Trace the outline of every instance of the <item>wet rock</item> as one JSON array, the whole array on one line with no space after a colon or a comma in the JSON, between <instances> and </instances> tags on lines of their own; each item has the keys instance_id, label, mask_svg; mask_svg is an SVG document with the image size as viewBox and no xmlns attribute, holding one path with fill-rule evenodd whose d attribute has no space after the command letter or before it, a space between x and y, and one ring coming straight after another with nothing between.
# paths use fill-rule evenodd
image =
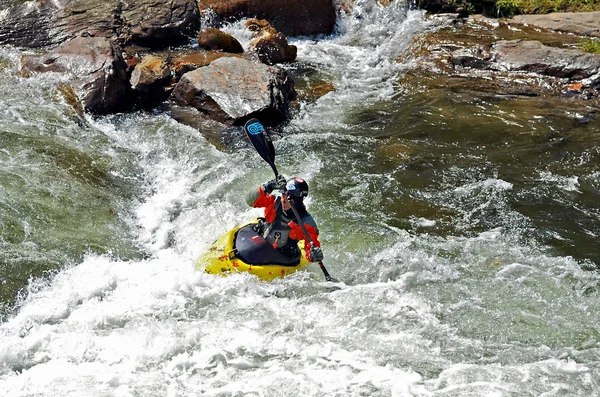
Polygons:
<instances>
[{"instance_id":1,"label":"wet rock","mask_svg":"<svg viewBox=\"0 0 600 397\"><path fill-rule=\"evenodd\" d=\"M451 63L455 66L460 66L464 68L483 69L487 69L491 66L489 51L477 45L467 48L460 48L452 52Z\"/></svg>"},{"instance_id":2,"label":"wet rock","mask_svg":"<svg viewBox=\"0 0 600 397\"><path fill-rule=\"evenodd\" d=\"M289 45L287 39L283 34L279 32L266 20L251 19L245 22L246 28L254 33L254 37L249 44L249 51L255 54L262 63L271 64L290 62L294 61L297 56L297 47L294 45Z\"/></svg>"},{"instance_id":3,"label":"wet rock","mask_svg":"<svg viewBox=\"0 0 600 397\"><path fill-rule=\"evenodd\" d=\"M132 106L130 85L126 72L126 65L119 48L106 38L98 37L78 37L63 44L52 52L41 55L28 55L23 57L23 68L32 73L36 73L52 71L62 73L70 77L70 84L85 109L94 114L106 114L129 110Z\"/></svg>"},{"instance_id":4,"label":"wet rock","mask_svg":"<svg viewBox=\"0 0 600 397\"><path fill-rule=\"evenodd\" d=\"M558 48L546 46L538 41L522 40L512 40L510 41L501 41L494 44L491 49L494 56L495 65L491 67L503 70L514 70L538 73L544 75L575 80L580 80L597 77L600 72L600 55L584 53L578 50Z\"/></svg>"},{"instance_id":5,"label":"wet rock","mask_svg":"<svg viewBox=\"0 0 600 397\"><path fill-rule=\"evenodd\" d=\"M151 55L146 55L135 67L130 78L131 86L133 90L139 106L146 108L151 108L166 100L170 92L171 71L167 65L166 62Z\"/></svg>"},{"instance_id":6,"label":"wet rock","mask_svg":"<svg viewBox=\"0 0 600 397\"><path fill-rule=\"evenodd\" d=\"M84 120L84 109L75 92L70 84L63 83L59 83L56 89L56 92L59 93L62 98L72 109L78 120Z\"/></svg>"},{"instance_id":7,"label":"wet rock","mask_svg":"<svg viewBox=\"0 0 600 397\"><path fill-rule=\"evenodd\" d=\"M510 18L507 22L514 25L523 25L534 26L540 28L552 30L557 32L577 34L581 36L600 37L600 11L595 12L573 13L556 13L541 15L521 15Z\"/></svg>"},{"instance_id":8,"label":"wet rock","mask_svg":"<svg viewBox=\"0 0 600 397\"><path fill-rule=\"evenodd\" d=\"M303 100L310 102L316 102L317 99L331 92L335 91L335 86L330 82L323 82L325 83L318 84L303 90L302 95Z\"/></svg>"},{"instance_id":9,"label":"wet rock","mask_svg":"<svg viewBox=\"0 0 600 397\"><path fill-rule=\"evenodd\" d=\"M290 118L290 102L296 98L293 82L283 69L252 62L245 59L233 57L223 57L212 62L209 66L203 67L183 75L175 88L171 97L175 103L181 106L190 106L198 110L209 118L230 125L240 125L251 117L259 117L266 125L277 125Z\"/></svg>"},{"instance_id":10,"label":"wet rock","mask_svg":"<svg viewBox=\"0 0 600 397\"><path fill-rule=\"evenodd\" d=\"M40 1L38 2L29 2L15 6L3 12L0 16L0 44L10 44L18 47L37 48L48 46L55 46L63 42L73 35L60 27L58 11L54 3L49 1Z\"/></svg>"},{"instance_id":11,"label":"wet rock","mask_svg":"<svg viewBox=\"0 0 600 397\"><path fill-rule=\"evenodd\" d=\"M153 48L162 48L167 46L186 42L198 30L200 22L198 8L195 0L171 0L167 1L153 0L140 0L133 2L124 2L119 0L115 2L116 18L122 21L119 37L126 43L133 42ZM99 3L89 0L84 1L96 5Z\"/></svg>"},{"instance_id":12,"label":"wet rock","mask_svg":"<svg viewBox=\"0 0 600 397\"><path fill-rule=\"evenodd\" d=\"M175 57L172 62L172 67L174 71L177 81L186 73L208 65L215 60L224 57L240 56L231 53L211 51L200 51L202 52L197 52L185 54Z\"/></svg>"},{"instance_id":13,"label":"wet rock","mask_svg":"<svg viewBox=\"0 0 600 397\"><path fill-rule=\"evenodd\" d=\"M245 23L245 27L252 32L254 32L256 36L268 33L272 33L273 34L277 33L276 29L272 26L268 20L264 19L258 19L254 18L246 21Z\"/></svg>"},{"instance_id":14,"label":"wet rock","mask_svg":"<svg viewBox=\"0 0 600 397\"><path fill-rule=\"evenodd\" d=\"M407 52L416 59L418 67L400 78L409 86L417 85L421 90L424 85L428 90L449 89L502 97L518 96L559 98L563 100L584 101L586 107L597 105L600 87L597 56L576 50L581 38L574 35L558 34L552 31L524 26L517 26L504 19L493 19L476 16L463 19L461 23L455 23L454 18L439 19L437 15L435 21L443 28L417 37Z\"/></svg>"},{"instance_id":15,"label":"wet rock","mask_svg":"<svg viewBox=\"0 0 600 397\"><path fill-rule=\"evenodd\" d=\"M225 21L234 21L247 18L267 19L279 31L288 36L325 34L332 34L336 21L336 11L332 0L198 0L199 11L206 16L210 15L218 20Z\"/></svg>"},{"instance_id":16,"label":"wet rock","mask_svg":"<svg viewBox=\"0 0 600 397\"><path fill-rule=\"evenodd\" d=\"M173 0L169 1L141 0L134 3L129 3L118 0L109 0L103 3L91 0L38 0L9 8L0 18L0 44L7 43L22 47L35 48L57 45L65 41L81 35L110 38L121 44L135 42L151 47L162 47L184 41L199 28L199 14L194 0Z\"/></svg>"},{"instance_id":17,"label":"wet rock","mask_svg":"<svg viewBox=\"0 0 600 397\"><path fill-rule=\"evenodd\" d=\"M252 40L249 44L249 49L256 54L258 58L262 63L271 64L290 62L296 60L297 54L297 47L294 45L289 45L286 37L282 33L278 32L273 34L272 31L267 31L266 33Z\"/></svg>"},{"instance_id":18,"label":"wet rock","mask_svg":"<svg viewBox=\"0 0 600 397\"><path fill-rule=\"evenodd\" d=\"M244 49L237 39L231 35L216 28L203 28L198 34L198 46L203 49L217 51L222 51L232 53L243 53Z\"/></svg>"}]
</instances>

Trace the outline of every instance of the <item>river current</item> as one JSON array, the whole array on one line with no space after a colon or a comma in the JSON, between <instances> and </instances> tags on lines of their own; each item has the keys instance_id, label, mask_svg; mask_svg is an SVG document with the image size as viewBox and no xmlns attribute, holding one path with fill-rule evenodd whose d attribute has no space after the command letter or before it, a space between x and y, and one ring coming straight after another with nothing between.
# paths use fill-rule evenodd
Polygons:
<instances>
[{"instance_id":1,"label":"river current","mask_svg":"<svg viewBox=\"0 0 600 397\"><path fill-rule=\"evenodd\" d=\"M298 49L298 64L286 67L298 75L309 65L336 89L315 101L301 103L293 122L273 134L280 173L303 176L310 185L308 208L319 225L327 269L341 284L326 283L318 266L272 282L262 282L247 274L219 277L195 270L195 261L221 233L262 214L244 203L245 192L273 177L271 171L236 128L227 130L234 143L224 148L210 140L224 128L211 122L199 130L176 122L165 109L96 118L78 116L56 90L64 76L50 74L22 77L19 73L20 50L0 47L0 326L0 395L12 396L592 396L600 394L600 274L600 121L576 108L544 98L491 95L453 89L417 90L402 84L402 76L417 65L405 51L416 36L436 26L419 11L409 11L397 3L385 8L370 0L360 0L351 15L340 18L337 35L316 39L292 38ZM246 41L240 23L226 29Z\"/></svg>"}]
</instances>

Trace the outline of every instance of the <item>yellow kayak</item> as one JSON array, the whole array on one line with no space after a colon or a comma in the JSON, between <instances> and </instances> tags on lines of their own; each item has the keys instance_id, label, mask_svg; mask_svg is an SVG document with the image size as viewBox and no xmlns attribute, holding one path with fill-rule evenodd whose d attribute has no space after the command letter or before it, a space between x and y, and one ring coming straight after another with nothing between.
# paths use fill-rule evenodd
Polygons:
<instances>
[{"instance_id":1,"label":"yellow kayak","mask_svg":"<svg viewBox=\"0 0 600 397\"><path fill-rule=\"evenodd\" d=\"M304 242L300 241L298 245L300 256L294 258L286 256L274 248L253 229L256 224L251 223L228 231L213 244L206 253L199 258L196 264L196 270L204 270L210 274L227 275L236 272L247 272L267 281L295 272L305 267L310 263L305 257L303 248Z\"/></svg>"}]
</instances>

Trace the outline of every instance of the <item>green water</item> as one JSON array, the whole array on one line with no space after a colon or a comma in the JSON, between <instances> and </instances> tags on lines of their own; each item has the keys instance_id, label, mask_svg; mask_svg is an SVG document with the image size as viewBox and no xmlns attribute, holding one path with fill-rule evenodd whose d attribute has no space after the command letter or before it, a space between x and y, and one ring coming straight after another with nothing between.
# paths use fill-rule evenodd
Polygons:
<instances>
[{"instance_id":1,"label":"green water","mask_svg":"<svg viewBox=\"0 0 600 397\"><path fill-rule=\"evenodd\" d=\"M4 75L2 80L3 92L1 99L0 142L0 243L2 247L0 254L0 302L4 305L12 303L17 295L27 286L30 279L51 275L58 270L80 262L86 253L109 253L117 257L130 258L139 256L139 251L133 242L127 222L131 215L128 210L139 194L139 187L130 183L136 179L135 156L122 152L83 120L74 119L67 104L56 101L56 92L50 87L44 87L44 82L34 82Z\"/></svg>"}]
</instances>

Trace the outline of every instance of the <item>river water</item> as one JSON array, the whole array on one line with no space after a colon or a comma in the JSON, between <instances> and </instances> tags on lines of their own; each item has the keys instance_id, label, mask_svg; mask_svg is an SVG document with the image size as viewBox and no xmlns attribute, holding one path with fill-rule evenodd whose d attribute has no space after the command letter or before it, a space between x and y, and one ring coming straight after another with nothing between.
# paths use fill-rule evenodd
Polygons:
<instances>
[{"instance_id":1,"label":"river water","mask_svg":"<svg viewBox=\"0 0 600 397\"><path fill-rule=\"evenodd\" d=\"M402 76L416 66L406 50L413 37L435 27L418 11L409 11L397 4L384 8L366 0L358 2L352 14L339 20L339 34L317 40L296 38L300 62L289 70L300 76L303 69L320 70L316 80L331 81L336 89L317 100L302 102L294 121L273 135L280 173L306 177L311 189L308 206L319 225L327 269L341 284L326 283L317 265L269 284L244 274L221 278L194 269L195 261L220 234L261 214L243 203L246 191L271 178L271 171L245 140L241 131L229 129L235 143L225 148L205 138L223 132L213 122L199 129L177 123L166 110L93 118L76 115L56 89L64 76L47 74L25 78L18 75L19 50L0 48L0 279L2 310L0 329L0 389L5 396L589 396L600 395L600 275L600 122L584 109L544 98L498 96L454 89L417 90L402 83ZM227 29L243 37L239 24Z\"/></svg>"}]
</instances>

